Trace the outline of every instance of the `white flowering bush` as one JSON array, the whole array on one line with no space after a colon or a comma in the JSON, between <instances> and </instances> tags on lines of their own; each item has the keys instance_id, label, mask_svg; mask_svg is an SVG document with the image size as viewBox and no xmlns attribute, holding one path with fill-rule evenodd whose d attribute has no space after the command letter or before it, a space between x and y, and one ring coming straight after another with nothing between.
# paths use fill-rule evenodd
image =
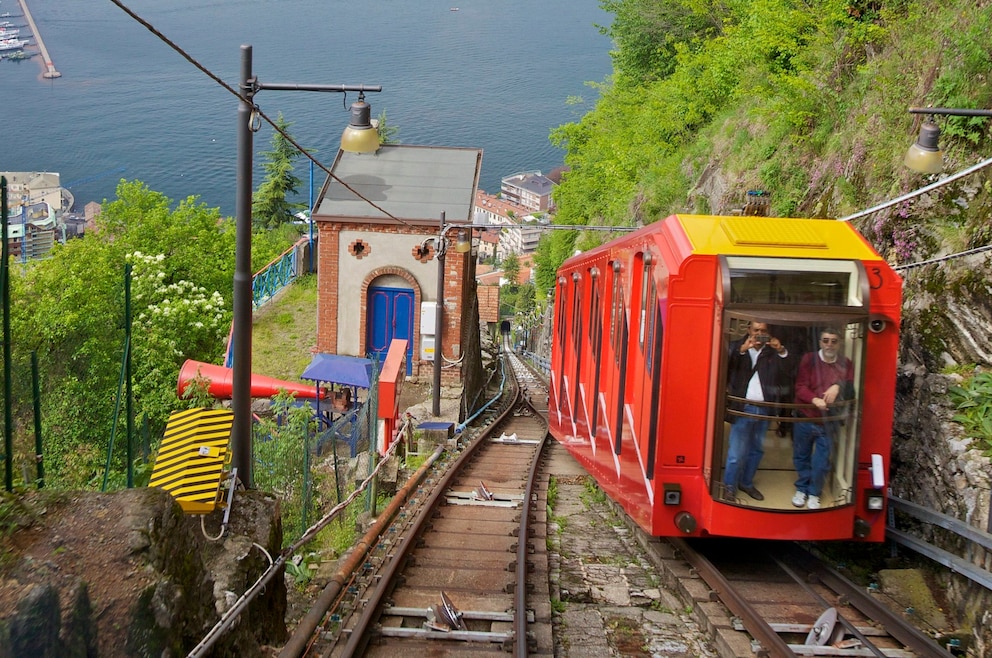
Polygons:
<instances>
[{"instance_id":1,"label":"white flowering bush","mask_svg":"<svg viewBox=\"0 0 992 658\"><path fill-rule=\"evenodd\" d=\"M132 267L131 291L132 309L132 357L135 392L143 410L154 416L165 416L175 407L178 370L186 359L206 360L219 357L223 350L223 341L230 326L230 313L226 310L223 297L216 291L209 292L203 287L169 274L167 259L163 254L151 255L136 251L126 255Z\"/></svg>"}]
</instances>

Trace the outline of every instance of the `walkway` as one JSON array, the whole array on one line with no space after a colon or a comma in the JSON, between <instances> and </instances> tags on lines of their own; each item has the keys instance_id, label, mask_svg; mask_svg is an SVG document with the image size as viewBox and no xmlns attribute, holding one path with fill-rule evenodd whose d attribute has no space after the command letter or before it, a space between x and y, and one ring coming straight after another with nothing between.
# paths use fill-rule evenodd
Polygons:
<instances>
[{"instance_id":1,"label":"walkway","mask_svg":"<svg viewBox=\"0 0 992 658\"><path fill-rule=\"evenodd\" d=\"M49 79L61 77L61 73L57 71L51 59L45 46L40 33L27 6L27 0L19 0L19 3L33 35L37 45L43 57L45 68L42 74L43 78Z\"/></svg>"}]
</instances>

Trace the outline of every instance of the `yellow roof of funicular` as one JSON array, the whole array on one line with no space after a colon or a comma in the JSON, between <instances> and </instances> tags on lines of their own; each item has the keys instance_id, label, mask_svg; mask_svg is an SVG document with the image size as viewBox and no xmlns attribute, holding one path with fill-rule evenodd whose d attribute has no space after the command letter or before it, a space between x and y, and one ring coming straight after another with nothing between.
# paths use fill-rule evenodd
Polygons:
<instances>
[{"instance_id":1,"label":"yellow roof of funicular","mask_svg":"<svg viewBox=\"0 0 992 658\"><path fill-rule=\"evenodd\" d=\"M720 217L716 216L676 215L677 219L698 254L713 254L778 257L814 257L828 259L854 259L875 260L879 257L856 232L850 224L834 220L775 218L751 216Z\"/></svg>"},{"instance_id":2,"label":"yellow roof of funicular","mask_svg":"<svg viewBox=\"0 0 992 658\"><path fill-rule=\"evenodd\" d=\"M169 492L187 514L205 514L213 511L216 507L225 464L229 455L229 444L234 415L231 410L199 408L174 412L170 416L154 467L149 486L161 488Z\"/></svg>"}]
</instances>

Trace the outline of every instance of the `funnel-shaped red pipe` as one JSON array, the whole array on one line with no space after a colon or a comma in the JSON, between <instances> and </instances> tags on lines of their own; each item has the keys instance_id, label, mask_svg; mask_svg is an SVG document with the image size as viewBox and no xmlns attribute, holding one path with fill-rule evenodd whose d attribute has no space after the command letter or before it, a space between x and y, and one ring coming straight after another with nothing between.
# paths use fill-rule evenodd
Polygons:
<instances>
[{"instance_id":1,"label":"funnel-shaped red pipe","mask_svg":"<svg viewBox=\"0 0 992 658\"><path fill-rule=\"evenodd\" d=\"M188 359L181 368L178 379L177 393L181 398L189 383L198 376L209 381L208 393L216 399L231 399L233 391L233 369ZM317 395L317 386L304 383L281 380L252 373L250 383L250 397L255 398L266 398L275 396L281 390L296 394L297 398L314 399ZM321 400L325 397L325 393L322 389L320 395Z\"/></svg>"}]
</instances>

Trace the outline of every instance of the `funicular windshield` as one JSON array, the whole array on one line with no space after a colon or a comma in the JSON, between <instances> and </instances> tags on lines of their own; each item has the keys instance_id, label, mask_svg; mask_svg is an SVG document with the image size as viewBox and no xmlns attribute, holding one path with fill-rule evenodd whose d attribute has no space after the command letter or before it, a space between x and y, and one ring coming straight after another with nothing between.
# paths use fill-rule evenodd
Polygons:
<instances>
[{"instance_id":1,"label":"funicular windshield","mask_svg":"<svg viewBox=\"0 0 992 658\"><path fill-rule=\"evenodd\" d=\"M712 495L730 504L773 509L814 510L852 503L860 420L860 406L868 289L860 262L846 261L728 257L723 259L724 273L723 355L719 370L725 393L715 426L722 429L714 442Z\"/></svg>"}]
</instances>

